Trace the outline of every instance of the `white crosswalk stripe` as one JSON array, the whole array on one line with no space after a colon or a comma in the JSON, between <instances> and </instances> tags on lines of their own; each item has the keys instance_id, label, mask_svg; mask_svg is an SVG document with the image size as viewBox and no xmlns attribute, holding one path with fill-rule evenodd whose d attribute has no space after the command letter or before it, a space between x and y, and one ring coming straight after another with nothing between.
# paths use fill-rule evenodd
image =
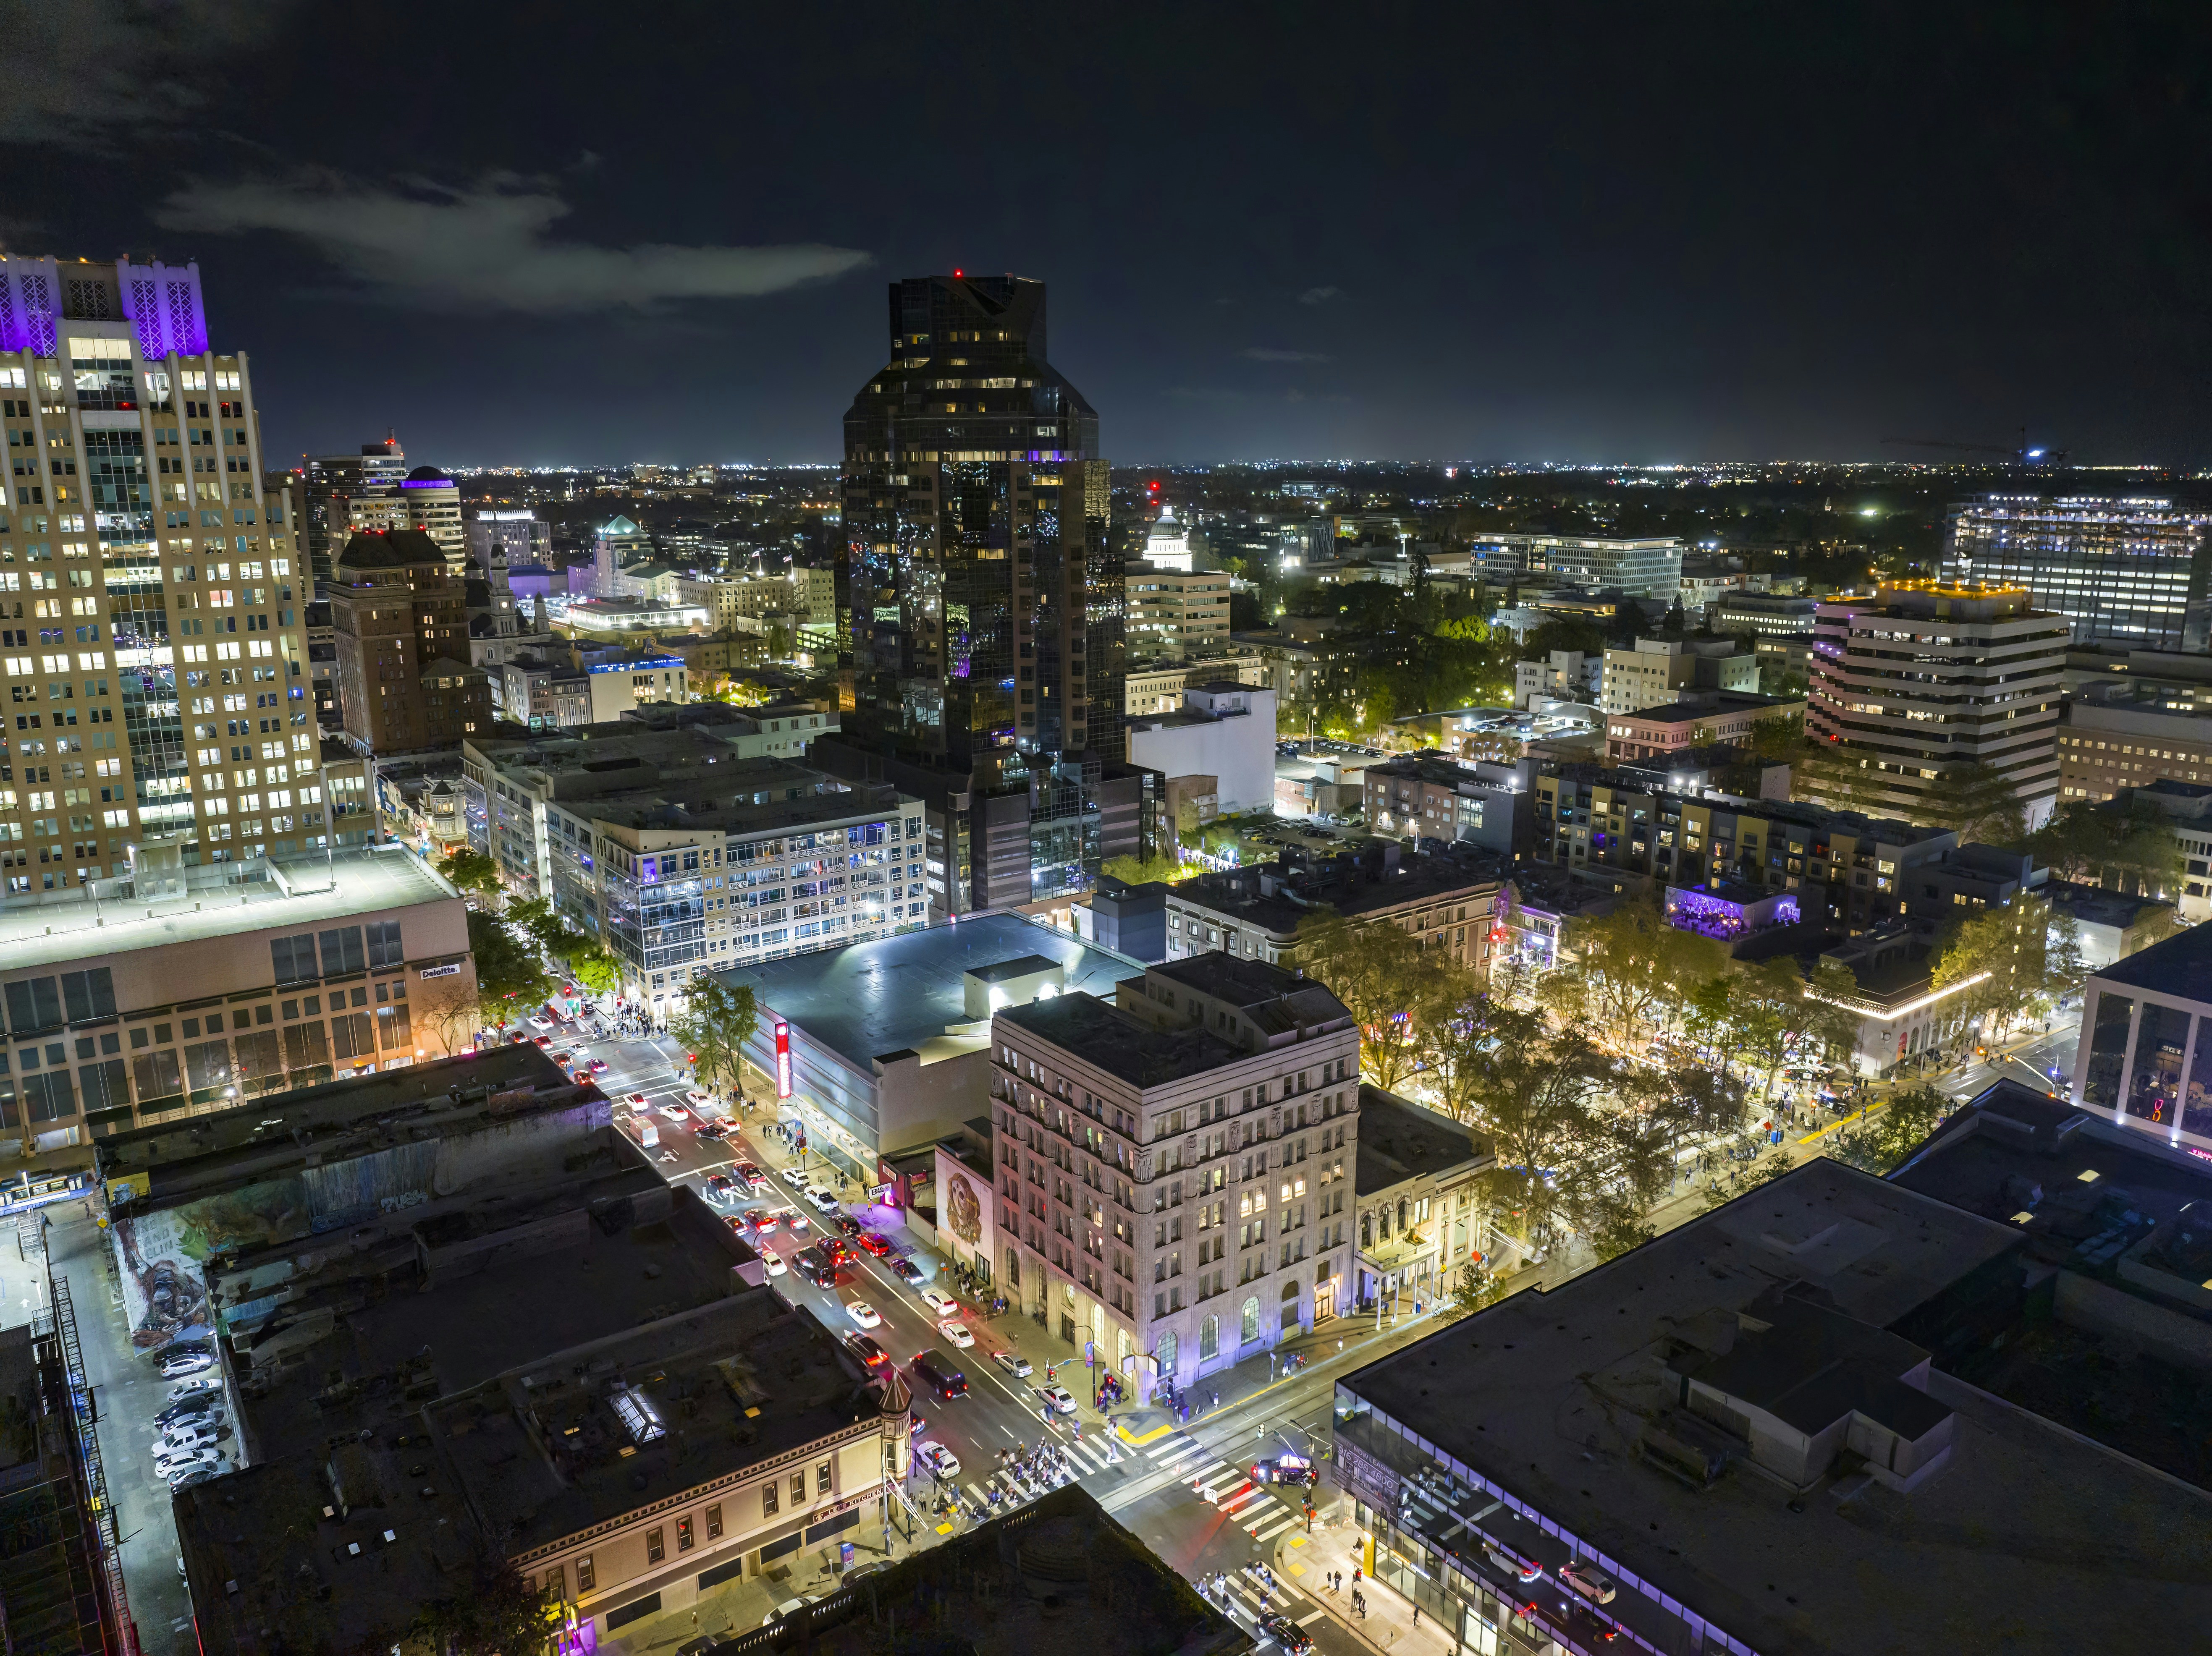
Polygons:
<instances>
[{"instance_id":1,"label":"white crosswalk stripe","mask_svg":"<svg viewBox=\"0 0 2212 1656\"><path fill-rule=\"evenodd\" d=\"M1265 1542L1286 1531L1302 1521L1300 1515L1296 1513L1287 1513L1274 1524L1261 1529L1258 1539Z\"/></svg>"},{"instance_id":2,"label":"white crosswalk stripe","mask_svg":"<svg viewBox=\"0 0 2212 1656\"><path fill-rule=\"evenodd\" d=\"M1202 1456L1207 1453L1202 1445L1190 1440L1178 1438L1158 1449L1146 1452L1162 1467L1169 1467L1195 1456Z\"/></svg>"},{"instance_id":3,"label":"white crosswalk stripe","mask_svg":"<svg viewBox=\"0 0 2212 1656\"><path fill-rule=\"evenodd\" d=\"M966 1491L978 1504L988 1504L987 1493L975 1483L971 1481L964 1485Z\"/></svg>"},{"instance_id":4,"label":"white crosswalk stripe","mask_svg":"<svg viewBox=\"0 0 2212 1656\"><path fill-rule=\"evenodd\" d=\"M1225 1513L1236 1513L1242 1508L1249 1508L1254 1501L1266 1501L1265 1491L1257 1485L1249 1487L1240 1493L1221 1501L1222 1510Z\"/></svg>"}]
</instances>

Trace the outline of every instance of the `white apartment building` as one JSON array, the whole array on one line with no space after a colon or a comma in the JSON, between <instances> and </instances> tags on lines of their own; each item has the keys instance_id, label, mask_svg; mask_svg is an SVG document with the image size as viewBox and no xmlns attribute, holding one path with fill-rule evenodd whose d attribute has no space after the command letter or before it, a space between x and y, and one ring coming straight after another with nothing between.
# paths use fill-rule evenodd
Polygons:
<instances>
[{"instance_id":1,"label":"white apartment building","mask_svg":"<svg viewBox=\"0 0 2212 1656\"><path fill-rule=\"evenodd\" d=\"M1232 682L1186 685L1182 709L1131 721L1126 733L1129 761L1158 772L1170 782L1184 777L1213 777L1218 810L1223 814L1270 810L1273 804L1277 726L1275 692Z\"/></svg>"},{"instance_id":2,"label":"white apartment building","mask_svg":"<svg viewBox=\"0 0 2212 1656\"><path fill-rule=\"evenodd\" d=\"M1133 718L1179 709L1183 706L1183 692L1189 684L1228 682L1255 688L1273 687L1275 665L1256 651L1231 655L1146 666L1130 666L1124 674L1124 715Z\"/></svg>"},{"instance_id":3,"label":"white apartment building","mask_svg":"<svg viewBox=\"0 0 2212 1656\"><path fill-rule=\"evenodd\" d=\"M1877 790L1877 810L1914 822L1941 821L1948 776L1971 764L1985 763L2010 777L2033 828L2050 816L2058 788L2057 738L2063 671L2070 629L2065 616L2034 608L2025 588L1964 588L1917 582L1885 584L1872 596L1825 600L1818 606L1809 694L1808 731L1840 755L1860 760Z\"/></svg>"},{"instance_id":4,"label":"white apartment building","mask_svg":"<svg viewBox=\"0 0 2212 1656\"><path fill-rule=\"evenodd\" d=\"M1523 711L1534 711L1540 702L1556 700L1593 705L1601 694L1605 657L1592 657L1578 651L1552 651L1547 661L1523 660L1515 664L1515 707Z\"/></svg>"},{"instance_id":5,"label":"white apartment building","mask_svg":"<svg viewBox=\"0 0 2212 1656\"><path fill-rule=\"evenodd\" d=\"M63 891L118 873L134 846L194 865L297 853L322 846L326 830L304 639L304 606L312 597L295 533L264 489L264 466L247 358L209 349L198 268L0 256L0 416L10 470L0 508L0 678L5 678L12 774L0 781L0 872L8 896Z\"/></svg>"},{"instance_id":6,"label":"white apartment building","mask_svg":"<svg viewBox=\"0 0 2212 1656\"><path fill-rule=\"evenodd\" d=\"M1148 562L1132 562L1126 567L1128 649L1134 656L1158 655L1178 659L1226 645L1230 631L1231 577L1224 571L1200 572L1157 567Z\"/></svg>"},{"instance_id":7,"label":"white apartment building","mask_svg":"<svg viewBox=\"0 0 2212 1656\"><path fill-rule=\"evenodd\" d=\"M1638 638L1630 648L1608 648L1604 652L1600 709L1609 715L1668 705L1682 699L1677 692L1690 688L1757 694L1759 682L1757 655L1742 652L1734 639L1668 640Z\"/></svg>"},{"instance_id":8,"label":"white apartment building","mask_svg":"<svg viewBox=\"0 0 2212 1656\"><path fill-rule=\"evenodd\" d=\"M1216 954L1154 967L1117 985L1114 1001L1074 992L999 1010L993 1022L995 1211L1003 1257L994 1263L1001 1290L1067 1341L1088 1341L1146 1398L1169 1382L1180 1389L1337 1313L1347 1301L1347 1209L1357 1156L1358 1031L1350 1013L1325 986L1268 963Z\"/></svg>"}]
</instances>

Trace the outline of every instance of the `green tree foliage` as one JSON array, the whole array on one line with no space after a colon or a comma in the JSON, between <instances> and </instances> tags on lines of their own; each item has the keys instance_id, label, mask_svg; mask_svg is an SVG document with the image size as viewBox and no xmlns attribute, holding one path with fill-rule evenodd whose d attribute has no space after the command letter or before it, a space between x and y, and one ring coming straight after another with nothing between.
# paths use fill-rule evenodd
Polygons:
<instances>
[{"instance_id":1,"label":"green tree foliage","mask_svg":"<svg viewBox=\"0 0 2212 1656\"><path fill-rule=\"evenodd\" d=\"M1719 1043L1728 1055L1761 1076L1760 1107L1771 1097L1775 1075L1792 1057L1820 1055L1850 1046L1856 1037L1859 1014L1834 1003L1857 993L1856 980L1848 968L1830 960L1820 960L1810 981L1792 957L1781 956L1739 967L1717 990L1709 987L1700 998L1701 1010L1713 1018Z\"/></svg>"},{"instance_id":2,"label":"green tree foliage","mask_svg":"<svg viewBox=\"0 0 2212 1656\"><path fill-rule=\"evenodd\" d=\"M471 892L496 900L503 889L497 865L492 858L467 847L458 847L440 860L438 870L457 889L465 894Z\"/></svg>"},{"instance_id":3,"label":"green tree foliage","mask_svg":"<svg viewBox=\"0 0 2212 1656\"><path fill-rule=\"evenodd\" d=\"M1486 1264L1470 1263L1462 1265L1454 1275L1449 1294L1439 1304L1441 1320L1454 1320L1480 1311L1505 1296L1506 1289L1501 1277Z\"/></svg>"},{"instance_id":4,"label":"green tree foliage","mask_svg":"<svg viewBox=\"0 0 2212 1656\"><path fill-rule=\"evenodd\" d=\"M487 1552L475 1560L466 1591L431 1602L419 1615L413 1630L428 1647L447 1656L525 1656L548 1647L554 1624L549 1617L552 1605L548 1592L530 1586L521 1574L506 1562Z\"/></svg>"},{"instance_id":5,"label":"green tree foliage","mask_svg":"<svg viewBox=\"0 0 2212 1656\"><path fill-rule=\"evenodd\" d=\"M1978 762L1945 768L1940 786L1925 798L1923 814L1929 825L1955 830L1962 843L1978 842L2002 846L2018 845L2026 836L2026 811L2014 783L2002 772L1987 764Z\"/></svg>"},{"instance_id":6,"label":"green tree foliage","mask_svg":"<svg viewBox=\"0 0 2212 1656\"><path fill-rule=\"evenodd\" d=\"M2124 892L2170 897L2179 889L2185 862L2169 820L2153 805L2143 800L2100 802L2076 800L2063 804L2049 822L2027 840L2027 847L2039 863L2063 880L2097 884Z\"/></svg>"},{"instance_id":7,"label":"green tree foliage","mask_svg":"<svg viewBox=\"0 0 2212 1656\"><path fill-rule=\"evenodd\" d=\"M1564 1018L1588 1018L1594 1031L1626 1049L1639 1046L1659 1024L1678 1016L1698 985L1725 968L1726 955L1720 944L1668 925L1656 909L1626 903L1607 916L1569 921L1562 942L1562 964L1542 980L1538 993Z\"/></svg>"},{"instance_id":8,"label":"green tree foliage","mask_svg":"<svg viewBox=\"0 0 2212 1656\"><path fill-rule=\"evenodd\" d=\"M1194 865L1183 864L1176 858L1166 856L1148 858L1124 855L1105 860L1102 866L1103 874L1133 885L1156 882L1176 882L1189 877L1198 870Z\"/></svg>"},{"instance_id":9,"label":"green tree foliage","mask_svg":"<svg viewBox=\"0 0 2212 1656\"><path fill-rule=\"evenodd\" d=\"M1796 762L1803 759L1806 745L1804 713L1799 713L1756 720L1751 728L1751 750L1755 757L1764 761Z\"/></svg>"},{"instance_id":10,"label":"green tree foliage","mask_svg":"<svg viewBox=\"0 0 2212 1656\"><path fill-rule=\"evenodd\" d=\"M1881 773L1873 768L1868 751L1843 743L1810 743L1806 751L1792 764L1791 792L1793 798L1814 802L1837 810L1853 810L1876 816L1892 814L1885 798Z\"/></svg>"},{"instance_id":11,"label":"green tree foliage","mask_svg":"<svg viewBox=\"0 0 2212 1656\"><path fill-rule=\"evenodd\" d=\"M1629 1065L1601 1050L1579 1029L1553 1028L1541 1014L1499 1010L1493 1059L1471 1089L1470 1114L1492 1143L1497 1162L1481 1176L1484 1198L1496 1224L1539 1254L1548 1251L1564 1233L1586 1224L1599 1210L1631 1202L1611 1192L1621 1172L1621 1149L1608 1127L1609 1101L1633 1089L1638 1080Z\"/></svg>"},{"instance_id":12,"label":"green tree foliage","mask_svg":"<svg viewBox=\"0 0 2212 1656\"><path fill-rule=\"evenodd\" d=\"M1302 919L1290 961L1336 994L1359 1024L1362 1040L1361 1075L1376 1084L1393 1090L1414 1072L1423 1055L1413 1026L1415 1011L1436 993L1445 967L1443 957L1395 925L1382 922L1350 919L1327 907L1312 911Z\"/></svg>"},{"instance_id":13,"label":"green tree foliage","mask_svg":"<svg viewBox=\"0 0 2212 1656\"><path fill-rule=\"evenodd\" d=\"M471 910L467 915L467 928L477 974L479 1011L484 1023L501 1027L529 1014L558 986L538 950L515 937L507 923L485 911Z\"/></svg>"},{"instance_id":14,"label":"green tree foliage","mask_svg":"<svg viewBox=\"0 0 2212 1656\"><path fill-rule=\"evenodd\" d=\"M1542 622L1530 630L1524 643L1518 649L1516 659L1547 661L1553 651L1578 652L1588 657L1601 656L1607 644L1606 633L1594 619L1581 615L1557 616Z\"/></svg>"},{"instance_id":15,"label":"green tree foliage","mask_svg":"<svg viewBox=\"0 0 2212 1656\"><path fill-rule=\"evenodd\" d=\"M1883 1177L1893 1172L1957 1107L1956 1101L1931 1085L1894 1094L1887 1102L1833 1135L1832 1155L1838 1160Z\"/></svg>"},{"instance_id":16,"label":"green tree foliage","mask_svg":"<svg viewBox=\"0 0 2212 1656\"><path fill-rule=\"evenodd\" d=\"M743 1052L757 1024L756 995L750 985L735 985L709 974L691 979L683 1010L671 1021L670 1033L696 1060L697 1076L702 1084L735 1093L740 1089Z\"/></svg>"},{"instance_id":17,"label":"green tree foliage","mask_svg":"<svg viewBox=\"0 0 2212 1656\"><path fill-rule=\"evenodd\" d=\"M570 969L576 981L594 996L602 997L616 993L620 985L619 966L612 954L604 944L594 942L569 957Z\"/></svg>"},{"instance_id":18,"label":"green tree foliage","mask_svg":"<svg viewBox=\"0 0 2212 1656\"><path fill-rule=\"evenodd\" d=\"M1421 1076L1442 1111L1464 1121L1469 1118L1473 1100L1498 1041L1507 998L1492 994L1482 980L1463 968L1447 963L1427 982L1412 1010L1411 1040L1420 1056ZM1518 1029L1517 1022L1502 1026Z\"/></svg>"},{"instance_id":19,"label":"green tree foliage","mask_svg":"<svg viewBox=\"0 0 2212 1656\"><path fill-rule=\"evenodd\" d=\"M1984 1039L1996 1039L2017 1024L2047 1016L2057 997L2077 986L2085 971L2080 955L2078 932L2069 915L2053 921L2049 902L2035 892L2022 892L2003 907L1984 910L1959 925L1940 946L1933 981L1939 991L1966 984L1954 1004L1960 1016L1982 1018Z\"/></svg>"}]
</instances>

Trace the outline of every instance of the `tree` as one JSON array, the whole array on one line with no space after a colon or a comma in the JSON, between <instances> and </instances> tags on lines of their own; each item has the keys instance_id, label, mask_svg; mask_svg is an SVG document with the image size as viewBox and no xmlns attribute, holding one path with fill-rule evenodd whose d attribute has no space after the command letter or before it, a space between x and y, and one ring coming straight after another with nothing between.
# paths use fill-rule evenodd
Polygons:
<instances>
[{"instance_id":1,"label":"tree","mask_svg":"<svg viewBox=\"0 0 2212 1656\"><path fill-rule=\"evenodd\" d=\"M1879 816L1893 809L1884 797L1886 787L1881 773L1874 768L1868 751L1841 743L1814 743L1793 766L1791 798L1814 802L1832 810L1857 811Z\"/></svg>"},{"instance_id":2,"label":"tree","mask_svg":"<svg viewBox=\"0 0 2212 1656\"><path fill-rule=\"evenodd\" d=\"M1639 1046L1653 1026L1680 1011L1696 986L1725 966L1725 953L1717 943L1669 925L1654 908L1625 903L1606 916L1569 920L1564 935L1562 967L1547 979L1539 993L1556 1010L1567 1016L1584 1016L1625 1049Z\"/></svg>"},{"instance_id":3,"label":"tree","mask_svg":"<svg viewBox=\"0 0 2212 1656\"><path fill-rule=\"evenodd\" d=\"M1978 762L1944 767L1939 788L1926 797L1924 813L1931 825L1956 831L1961 842L2015 846L2026 837L2026 810L2013 779L1991 765Z\"/></svg>"},{"instance_id":4,"label":"tree","mask_svg":"<svg viewBox=\"0 0 2212 1656\"><path fill-rule=\"evenodd\" d=\"M1291 956L1291 963L1331 990L1350 1010L1362 1030L1362 1075L1384 1089L1394 1089L1414 1071L1421 1055L1411 1027L1413 1009L1432 993L1443 966L1440 955L1393 924L1347 919L1331 908L1320 908L1303 917Z\"/></svg>"},{"instance_id":5,"label":"tree","mask_svg":"<svg viewBox=\"0 0 2212 1656\"><path fill-rule=\"evenodd\" d=\"M2170 822L2155 806L2140 798L2122 804L2118 802L2069 801L2061 806L2049 822L2027 839L2027 849L2062 879L2094 883L2122 891L2168 897L2179 889L2184 870L2184 858Z\"/></svg>"},{"instance_id":6,"label":"tree","mask_svg":"<svg viewBox=\"0 0 2212 1656\"><path fill-rule=\"evenodd\" d=\"M709 974L692 978L683 1010L671 1021L670 1033L696 1060L696 1074L703 1086L720 1086L733 1095L741 1092L743 1053L758 1023L755 993L750 985L736 985Z\"/></svg>"},{"instance_id":7,"label":"tree","mask_svg":"<svg viewBox=\"0 0 2212 1656\"><path fill-rule=\"evenodd\" d=\"M1490 1306L1506 1295L1506 1289L1501 1279L1486 1262L1469 1262L1455 1271L1448 1296L1439 1305L1440 1319L1448 1321L1470 1315Z\"/></svg>"},{"instance_id":8,"label":"tree","mask_svg":"<svg viewBox=\"0 0 2212 1656\"><path fill-rule=\"evenodd\" d=\"M478 1007L483 1022L501 1028L544 1001L557 986L538 952L516 938L505 923L486 912L472 910L467 913L467 928L477 974Z\"/></svg>"},{"instance_id":9,"label":"tree","mask_svg":"<svg viewBox=\"0 0 2212 1656\"><path fill-rule=\"evenodd\" d=\"M1823 1052L1854 1043L1859 1014L1834 1002L1856 994L1856 979L1841 963L1822 959L1810 983L1794 958L1781 956L1742 967L1728 981L1725 995L1725 1041L1729 1055L1761 1075L1760 1107L1770 1098L1774 1077L1781 1067L1802 1051Z\"/></svg>"},{"instance_id":10,"label":"tree","mask_svg":"<svg viewBox=\"0 0 2212 1656\"><path fill-rule=\"evenodd\" d=\"M1438 973L1413 1007L1411 1038L1420 1056L1424 1074L1443 1112L1464 1121L1469 1116L1473 1097L1496 1046L1503 998L1494 999L1477 976L1462 968L1449 966Z\"/></svg>"},{"instance_id":11,"label":"tree","mask_svg":"<svg viewBox=\"0 0 2212 1656\"><path fill-rule=\"evenodd\" d=\"M614 994L620 986L620 965L611 952L603 943L591 942L585 947L569 955L569 966L575 980L597 998Z\"/></svg>"},{"instance_id":12,"label":"tree","mask_svg":"<svg viewBox=\"0 0 2212 1656\"><path fill-rule=\"evenodd\" d=\"M1805 716L1801 713L1755 720L1751 728L1751 751L1756 758L1765 761L1802 761L1805 750Z\"/></svg>"},{"instance_id":13,"label":"tree","mask_svg":"<svg viewBox=\"0 0 2212 1656\"><path fill-rule=\"evenodd\" d=\"M1534 1253L1542 1253L1599 1205L1606 1186L1620 1174L1613 1146L1605 1143L1599 1101L1633 1086L1629 1066L1597 1048L1578 1028L1550 1028L1540 1014L1499 1009L1493 1059L1471 1090L1471 1115L1490 1137L1497 1162L1481 1179L1487 1207L1499 1226L1516 1234Z\"/></svg>"},{"instance_id":14,"label":"tree","mask_svg":"<svg viewBox=\"0 0 2212 1656\"><path fill-rule=\"evenodd\" d=\"M441 859L438 870L459 890L465 894L472 891L495 901L504 890L496 862L489 856L464 846L458 847Z\"/></svg>"},{"instance_id":15,"label":"tree","mask_svg":"<svg viewBox=\"0 0 2212 1656\"><path fill-rule=\"evenodd\" d=\"M1957 1107L1956 1101L1931 1085L1894 1094L1887 1103L1834 1135L1833 1156L1846 1163L1881 1177L1892 1173Z\"/></svg>"},{"instance_id":16,"label":"tree","mask_svg":"<svg viewBox=\"0 0 2212 1656\"><path fill-rule=\"evenodd\" d=\"M2005 906L1983 910L1960 924L1942 943L1933 977L1936 990L1959 988L1954 1014L1967 1019L1983 1018L1984 1038L1996 1039L2014 1024L2045 1016L2057 998L2072 986L2068 980L2081 970L2077 933L2068 938L2070 919L2061 928L2060 959L2054 962L2050 904L2036 892L2021 892Z\"/></svg>"},{"instance_id":17,"label":"tree","mask_svg":"<svg viewBox=\"0 0 2212 1656\"><path fill-rule=\"evenodd\" d=\"M1133 885L1158 882L1175 882L1188 878L1198 871L1195 867L1169 856L1142 858L1132 855L1124 855L1107 859L1102 865L1102 874Z\"/></svg>"}]
</instances>

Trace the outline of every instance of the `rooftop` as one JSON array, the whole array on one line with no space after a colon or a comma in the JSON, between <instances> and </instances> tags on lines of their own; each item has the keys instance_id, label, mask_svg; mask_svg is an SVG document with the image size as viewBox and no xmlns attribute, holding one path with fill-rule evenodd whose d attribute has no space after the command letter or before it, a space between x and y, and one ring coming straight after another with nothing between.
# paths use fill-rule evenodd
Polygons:
<instances>
[{"instance_id":1,"label":"rooftop","mask_svg":"<svg viewBox=\"0 0 2212 1656\"><path fill-rule=\"evenodd\" d=\"M1458 1122L1381 1088L1363 1083L1358 1090L1358 1154L1356 1159L1356 1194L1363 1198L1415 1177L1434 1178L1495 1158L1486 1138Z\"/></svg>"},{"instance_id":2,"label":"rooftop","mask_svg":"<svg viewBox=\"0 0 2212 1656\"><path fill-rule=\"evenodd\" d=\"M2132 928L2149 914L2173 910L2172 901L2145 895L2128 894L2081 883L2050 878L2034 889L2054 907L2065 910L2079 923L2108 926L2123 931Z\"/></svg>"},{"instance_id":3,"label":"rooftop","mask_svg":"<svg viewBox=\"0 0 2212 1656\"><path fill-rule=\"evenodd\" d=\"M835 1052L866 1076L876 1056L906 1050L921 1052L928 1062L953 1026L967 1026L965 974L1018 959L1039 955L1061 965L1066 977L1062 996L1080 991L1109 996L1116 980L1143 969L1139 961L1011 913L965 917L955 923L757 964L717 974L726 982L752 986L763 1010L799 1025L813 1042ZM983 1043L977 1036L960 1050Z\"/></svg>"},{"instance_id":4,"label":"rooftop","mask_svg":"<svg viewBox=\"0 0 2212 1656\"><path fill-rule=\"evenodd\" d=\"M307 928L326 922L425 903L459 900L456 891L422 858L394 846L288 862L258 862L174 871L166 877L167 894L138 898L125 895L137 888L128 880L94 882L65 901L0 907L0 959L6 971L267 929ZM237 880L241 870L268 877ZM157 882L150 871L143 882L150 890ZM210 875L206 883L185 884Z\"/></svg>"},{"instance_id":5,"label":"rooftop","mask_svg":"<svg viewBox=\"0 0 2212 1656\"><path fill-rule=\"evenodd\" d=\"M1506 863L1495 854L1462 846L1436 855L1401 854L1395 869L1372 857L1360 860L1346 854L1299 863L1276 862L1205 874L1169 887L1170 900L1237 919L1282 938L1293 936L1304 917L1324 907L1348 918L1436 899L1450 893L1496 889L1506 875Z\"/></svg>"},{"instance_id":6,"label":"rooftop","mask_svg":"<svg viewBox=\"0 0 2212 1656\"><path fill-rule=\"evenodd\" d=\"M1252 1054L1197 1027L1161 1029L1139 1020L1110 1003L1088 994L1062 995L998 1011L996 1018L1079 1057L1140 1089L1166 1085L1247 1059Z\"/></svg>"},{"instance_id":7,"label":"rooftop","mask_svg":"<svg viewBox=\"0 0 2212 1656\"><path fill-rule=\"evenodd\" d=\"M2093 974L2093 980L2157 992L2196 1003L2212 1004L2212 922L2182 931L2102 968Z\"/></svg>"},{"instance_id":8,"label":"rooftop","mask_svg":"<svg viewBox=\"0 0 2212 1656\"><path fill-rule=\"evenodd\" d=\"M2013 1227L1819 1159L1551 1291L1518 1294L1359 1371L1340 1384L1498 1492L1422 1490L1415 1512L1438 1499L1466 1506L1462 1520L1555 1567L1565 1546L1522 1514L1534 1512L1590 1550L1621 1586L1607 1611L1660 1650L1686 1647L1686 1629L1660 1602L1669 1598L1761 1655L2081 1647L2106 1638L2116 1602L2125 1602L2130 1640L2145 1648L2191 1647L2203 1635L2212 1544L2204 1495L1930 1368L1900 1367L1972 1338L1972 1325L1924 1327L1907 1320L1956 1283L2018 1282L1998 1262L2020 1246ZM1858 1453L1820 1466L1822 1443L1753 1441L1693 1403L1701 1386L1784 1422L1850 1421L1850 1445L1936 1452L1908 1479ZM1801 1489L1763 1462L1809 1447L1818 1475ZM1407 1438L1395 1451L1375 1431L1372 1451L1410 1459L1421 1452ZM1362 1454L1358 1426L1340 1429L1340 1453Z\"/></svg>"}]
</instances>

